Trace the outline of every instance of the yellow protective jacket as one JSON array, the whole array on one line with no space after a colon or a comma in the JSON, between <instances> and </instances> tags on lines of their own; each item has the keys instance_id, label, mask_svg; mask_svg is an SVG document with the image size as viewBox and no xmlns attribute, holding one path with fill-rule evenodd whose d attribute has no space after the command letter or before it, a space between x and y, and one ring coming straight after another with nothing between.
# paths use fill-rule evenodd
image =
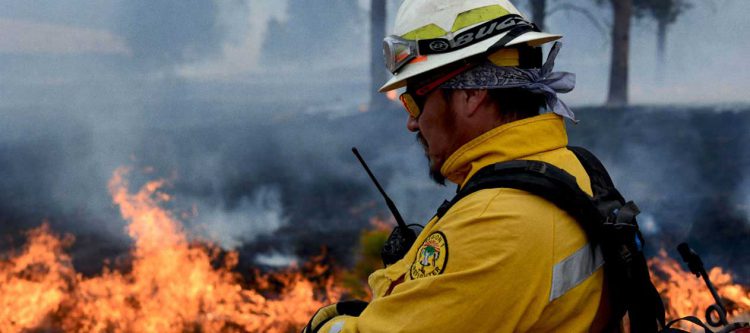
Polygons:
<instances>
[{"instance_id":1,"label":"yellow protective jacket","mask_svg":"<svg viewBox=\"0 0 750 333\"><path fill-rule=\"evenodd\" d=\"M339 316L328 322L319 332L588 332L598 311L602 292L603 274L601 256L593 254L582 229L574 219L555 205L537 196L516 189L498 188L478 191L460 200L440 219L433 218L426 226L404 259L371 275L369 281L374 299L359 317ZM579 186L591 195L589 178L573 153L566 149L567 136L562 118L554 114L545 114L504 125L482 135L457 150L444 164L441 171L449 180L463 186L476 171L491 164L518 159L543 161L559 167L576 177Z\"/></svg>"}]
</instances>

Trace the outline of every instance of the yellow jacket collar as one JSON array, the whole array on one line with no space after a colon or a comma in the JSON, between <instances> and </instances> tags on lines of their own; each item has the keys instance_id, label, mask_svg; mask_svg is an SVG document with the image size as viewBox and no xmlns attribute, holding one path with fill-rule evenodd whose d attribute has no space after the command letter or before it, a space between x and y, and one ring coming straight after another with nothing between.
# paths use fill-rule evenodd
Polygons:
<instances>
[{"instance_id":1,"label":"yellow jacket collar","mask_svg":"<svg viewBox=\"0 0 750 333\"><path fill-rule=\"evenodd\" d=\"M468 179L483 167L496 163L519 159L529 159L536 154L561 148L566 147L568 143L567 135L563 119L555 114L549 113L505 124L485 133L462 146L448 158L442 167L441 172L449 180L463 187Z\"/></svg>"}]
</instances>

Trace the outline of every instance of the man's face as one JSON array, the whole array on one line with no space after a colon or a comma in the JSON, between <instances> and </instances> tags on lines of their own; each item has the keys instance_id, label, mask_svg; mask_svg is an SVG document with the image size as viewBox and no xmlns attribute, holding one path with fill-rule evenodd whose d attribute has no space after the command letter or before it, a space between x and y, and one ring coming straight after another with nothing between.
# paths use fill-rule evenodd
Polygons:
<instances>
[{"instance_id":1,"label":"man's face","mask_svg":"<svg viewBox=\"0 0 750 333\"><path fill-rule=\"evenodd\" d=\"M450 95L453 91L438 89L429 94L425 100L424 106L420 115L417 119L410 116L407 122L407 128L411 131L417 133L417 139L422 145L429 162L429 169L431 178L439 184L445 185L445 176L440 173L440 170L447 158L457 149L455 137L456 131L456 115L452 107Z\"/></svg>"}]
</instances>

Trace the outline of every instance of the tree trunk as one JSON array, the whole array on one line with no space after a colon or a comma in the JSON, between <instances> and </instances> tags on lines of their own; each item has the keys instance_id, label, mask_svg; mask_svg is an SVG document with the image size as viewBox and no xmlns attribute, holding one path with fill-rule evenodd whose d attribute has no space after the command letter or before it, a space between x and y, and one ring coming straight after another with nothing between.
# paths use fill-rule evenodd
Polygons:
<instances>
[{"instance_id":1,"label":"tree trunk","mask_svg":"<svg viewBox=\"0 0 750 333\"><path fill-rule=\"evenodd\" d=\"M608 98L606 105L614 107L626 106L628 102L628 77L629 55L630 30L633 7L632 0L611 0L613 10L614 22L612 33L612 55Z\"/></svg>"},{"instance_id":2,"label":"tree trunk","mask_svg":"<svg viewBox=\"0 0 750 333\"><path fill-rule=\"evenodd\" d=\"M531 4L532 20L538 27L542 31L546 30L545 29L546 5L546 0L531 0Z\"/></svg>"},{"instance_id":3,"label":"tree trunk","mask_svg":"<svg viewBox=\"0 0 750 333\"><path fill-rule=\"evenodd\" d=\"M666 61L666 38L667 34L668 24L665 20L659 20L657 24L657 67L656 74L659 81L663 80L667 62Z\"/></svg>"},{"instance_id":4,"label":"tree trunk","mask_svg":"<svg viewBox=\"0 0 750 333\"><path fill-rule=\"evenodd\" d=\"M386 4L386 0L371 0L370 21L370 48L371 52L370 69L371 76L370 95L370 109L377 109L382 108L387 105L387 98L382 94L378 92L379 87L387 81L387 73L383 58L382 43L385 32Z\"/></svg>"}]
</instances>

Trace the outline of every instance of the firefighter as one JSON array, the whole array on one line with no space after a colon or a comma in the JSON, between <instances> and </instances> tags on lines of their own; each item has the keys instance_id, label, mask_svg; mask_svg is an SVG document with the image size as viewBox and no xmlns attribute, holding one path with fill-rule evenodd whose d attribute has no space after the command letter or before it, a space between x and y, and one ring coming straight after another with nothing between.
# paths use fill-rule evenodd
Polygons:
<instances>
[{"instance_id":1,"label":"firefighter","mask_svg":"<svg viewBox=\"0 0 750 333\"><path fill-rule=\"evenodd\" d=\"M582 228L571 216L550 202L526 192L507 188L491 188L472 193L459 201L442 216L429 220L404 258L368 277L373 296L372 302L347 301L325 307L317 312L303 332L580 332L597 331L606 306L601 306L603 278L601 255L589 244ZM537 160L552 164L575 176L578 186L588 194L592 194L589 177L573 153L566 148L568 142L564 118L575 121L574 113L556 96L574 89L575 77L570 73L551 71L561 44L555 42L545 62L540 47L562 36L540 32L507 0L404 0L396 17L394 35L384 39L386 64L393 77L379 90L383 92L406 88L400 98L408 112L407 129L417 134L428 158L430 175L438 183L449 181L461 187L481 168L500 162L516 160Z\"/></svg>"}]
</instances>

